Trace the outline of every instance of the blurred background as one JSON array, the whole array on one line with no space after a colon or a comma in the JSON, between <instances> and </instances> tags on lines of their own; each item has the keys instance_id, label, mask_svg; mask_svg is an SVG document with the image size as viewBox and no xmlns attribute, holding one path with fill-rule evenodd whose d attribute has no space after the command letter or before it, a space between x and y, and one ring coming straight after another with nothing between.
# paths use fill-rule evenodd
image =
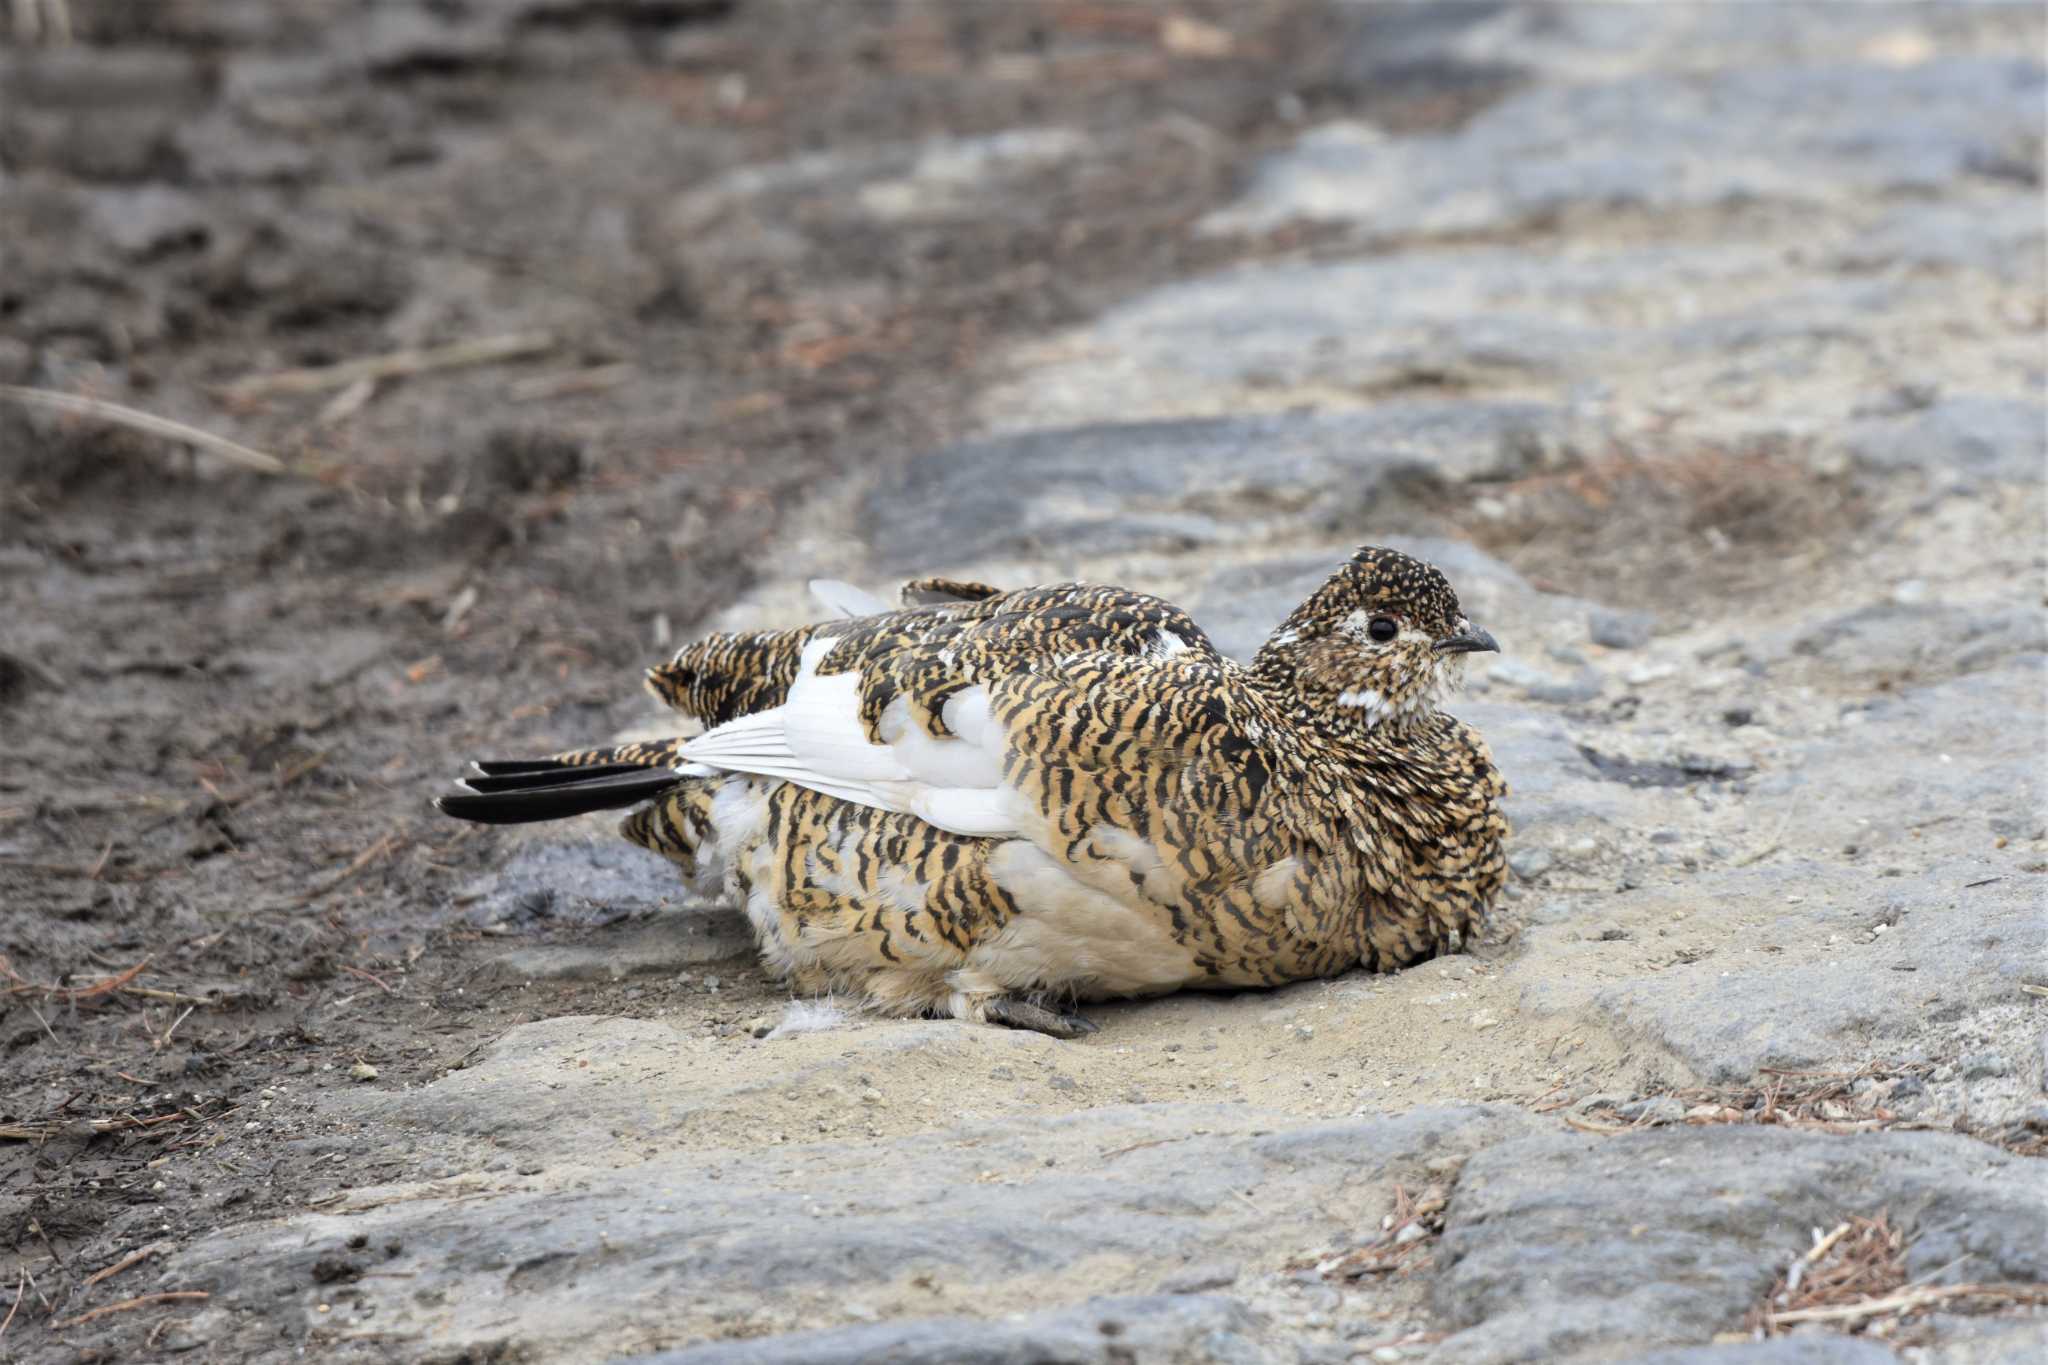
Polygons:
<instances>
[{"instance_id":1,"label":"blurred background","mask_svg":"<svg viewBox=\"0 0 2048 1365\"><path fill-rule=\"evenodd\" d=\"M171 1115L200 1128L289 1075L425 1083L514 1023L557 1014L680 1010L705 1038L730 1039L780 998L741 964L710 994L652 947L657 981L502 965L505 942L618 950L674 891L631 851L533 845L436 821L424 798L471 756L589 744L651 720L637 670L705 628L801 620L812 574L886 591L908 574L1109 578L1174 597L1240 655L1360 540L1392 541L1434 558L1507 647L1468 702L1517 788L1516 905L1530 973L1583 1005L1563 944L1632 885L1737 872L1709 898L1730 906L1805 899L1938 805L1972 812L1885 866L2039 856L2043 326L2043 12L2038 4L1533 4L1322 0L8 0L0 19L0 951L15 989L0 1006L0 1117L44 1136L94 1115ZM292 1198L328 1184L325 1149L236 1139L243 1163L164 1189L151 1142L85 1139L64 1150L0 1150L0 1235L22 1258L110 1259L137 1218L180 1239ZM1821 918L1750 996L1715 1004L1643 961L1608 1009L1687 1077L1754 1072L1739 1018L1776 1020L1817 1061L1909 1036L1917 1021L1855 1012L1897 977L1810 989L1832 929ZM2003 958L1927 947L1916 986L1974 1012ZM1532 1035L1527 1068L1486 1063L1479 1096L1525 1100L1552 1085ZM2033 1080L2010 1069L1954 1102L2017 1119ZM422 1158L347 1151L351 1182L415 1176ZM1854 729L1901 697L1908 737L1865 748Z\"/></svg>"}]
</instances>

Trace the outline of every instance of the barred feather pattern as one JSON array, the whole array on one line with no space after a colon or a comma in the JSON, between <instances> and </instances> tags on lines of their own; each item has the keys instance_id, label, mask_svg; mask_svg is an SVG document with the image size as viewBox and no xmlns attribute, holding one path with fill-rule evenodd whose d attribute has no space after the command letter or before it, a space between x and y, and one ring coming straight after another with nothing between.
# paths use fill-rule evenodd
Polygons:
<instances>
[{"instance_id":1,"label":"barred feather pattern","mask_svg":"<svg viewBox=\"0 0 2048 1365\"><path fill-rule=\"evenodd\" d=\"M769 968L806 993L844 992L884 1012L976 1018L1003 996L1093 999L1201 987L1268 986L1363 967L1390 970L1445 951L1480 928L1505 879L1503 783L1480 736L1434 706L1463 666L1442 643L1470 631L1442 574L1405 556L1369 548L1350 561L1276 633L1249 668L1223 657L1178 607L1128 590L1072 583L1010 592L934 579L911 585L906 609L785 631L712 635L649 674L657 695L710 727L785 704L811 644L828 639L817 675L856 674L860 730L877 745L892 707L934 739L952 738L944 705L970 687L985 689L1013 833L995 837L950 833L913 814L840 798L778 777L690 767L689 739L581 751L562 761L678 766L677 786L627 817L622 833L744 905Z\"/></svg>"}]
</instances>

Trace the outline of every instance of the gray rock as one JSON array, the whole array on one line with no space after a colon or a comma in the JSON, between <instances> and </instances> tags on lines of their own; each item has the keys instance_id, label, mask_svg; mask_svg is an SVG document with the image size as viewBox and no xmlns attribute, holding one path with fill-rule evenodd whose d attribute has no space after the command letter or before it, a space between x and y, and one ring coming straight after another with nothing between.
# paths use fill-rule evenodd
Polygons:
<instances>
[{"instance_id":1,"label":"gray rock","mask_svg":"<svg viewBox=\"0 0 2048 1365\"><path fill-rule=\"evenodd\" d=\"M1680 1122L1685 1118L1686 1106L1674 1097L1666 1095L1631 1101L1617 1107L1616 1112L1619 1117L1631 1121L1645 1121L1653 1126Z\"/></svg>"},{"instance_id":2,"label":"gray rock","mask_svg":"<svg viewBox=\"0 0 2048 1365\"><path fill-rule=\"evenodd\" d=\"M1571 679L1559 679L1517 658L1507 656L1487 668L1487 679L1515 688L1531 700L1552 704L1573 705L1592 700L1604 689L1605 678L1596 668L1582 668Z\"/></svg>"},{"instance_id":3,"label":"gray rock","mask_svg":"<svg viewBox=\"0 0 2048 1365\"><path fill-rule=\"evenodd\" d=\"M1549 86L1506 100L1444 137L1393 140L1364 125L1340 122L1316 130L1263 165L1243 199L1204 222L1211 232L1263 231L1297 219L1349 222L1383 238L1512 230L1580 209L1668 211L1688 206L1766 200L1807 204L1847 192L1924 193L1983 176L2021 177L2010 151L2036 128L2044 75L2037 59L1954 58L1901 69L1850 65L1737 69L1685 81L1649 76L1605 84Z\"/></svg>"},{"instance_id":4,"label":"gray rock","mask_svg":"<svg viewBox=\"0 0 2048 1365\"><path fill-rule=\"evenodd\" d=\"M143 257L163 247L202 240L210 224L206 210L196 197L158 184L135 188L107 188L94 191L90 200L91 217L96 230L124 255Z\"/></svg>"},{"instance_id":5,"label":"gray rock","mask_svg":"<svg viewBox=\"0 0 2048 1365\"><path fill-rule=\"evenodd\" d=\"M2048 411L2039 402L1966 394L1945 399L1917 412L1858 423L1847 432L1844 442L1853 459L1862 466L1888 472L1907 467L1957 475L1975 475L2014 480L2040 480L2048 470Z\"/></svg>"},{"instance_id":6,"label":"gray rock","mask_svg":"<svg viewBox=\"0 0 2048 1365\"><path fill-rule=\"evenodd\" d=\"M1597 608L1588 615L1588 634L1592 642L1607 648L1625 650L1638 649L1650 642L1657 619L1648 613Z\"/></svg>"},{"instance_id":7,"label":"gray rock","mask_svg":"<svg viewBox=\"0 0 2048 1365\"><path fill-rule=\"evenodd\" d=\"M756 944L750 927L740 912L723 907L706 910L679 911L570 944L513 945L485 958L484 975L505 981L616 981L635 976L672 975L690 968L754 958Z\"/></svg>"},{"instance_id":8,"label":"gray rock","mask_svg":"<svg viewBox=\"0 0 2048 1365\"><path fill-rule=\"evenodd\" d=\"M1649 1352L1635 1358L1636 1365L1894 1365L1899 1357L1884 1344L1862 1338L1836 1335L1809 1337L1784 1337L1766 1341L1725 1344Z\"/></svg>"},{"instance_id":9,"label":"gray rock","mask_svg":"<svg viewBox=\"0 0 2048 1365\"><path fill-rule=\"evenodd\" d=\"M905 570L1003 556L1061 557L1146 549L1185 549L1232 535L1244 537L1283 517L1286 525L1346 533L1358 524L1360 508L1434 481L1528 469L1545 443L1563 439L1559 413L1532 403L1417 403L1346 414L1302 414L1045 431L968 443L905 464L871 492L864 505L865 535L883 556L881 567Z\"/></svg>"},{"instance_id":10,"label":"gray rock","mask_svg":"<svg viewBox=\"0 0 2048 1365\"><path fill-rule=\"evenodd\" d=\"M1894 269L1904 266L1978 270L1997 277L2022 281L2040 260L2043 226L2036 206L2029 196L2015 195L1984 202L1921 201L1897 206L1840 251L1836 264L1846 270Z\"/></svg>"},{"instance_id":11,"label":"gray rock","mask_svg":"<svg viewBox=\"0 0 2048 1365\"><path fill-rule=\"evenodd\" d=\"M539 835L528 836L493 872L468 890L477 898L465 912L472 923L523 926L539 920L589 924L643 915L693 902L674 864L620 839L615 832L616 819L602 815L584 819L579 827L553 826Z\"/></svg>"},{"instance_id":12,"label":"gray rock","mask_svg":"<svg viewBox=\"0 0 2048 1365\"><path fill-rule=\"evenodd\" d=\"M173 135L174 144L196 183L207 186L297 182L311 177L320 165L319 157L303 143L250 125L227 110L216 108L203 115L180 122Z\"/></svg>"},{"instance_id":13,"label":"gray rock","mask_svg":"<svg viewBox=\"0 0 2048 1365\"><path fill-rule=\"evenodd\" d=\"M2009 1320L1982 1320L1951 1314L1935 1315L1931 1321L1943 1339L1924 1353L1931 1365L2032 1365L2048 1356L2048 1321L2013 1323Z\"/></svg>"},{"instance_id":14,"label":"gray rock","mask_svg":"<svg viewBox=\"0 0 2048 1365\"><path fill-rule=\"evenodd\" d=\"M1849 55L1902 62L1988 50L2028 51L2040 28L2038 16L1982 7L1877 3L1847 8L1827 3L1782 3L1743 9L1716 4L1594 5L1564 3L1513 4L1484 0L1423 6L1346 5L1340 75L1363 95L1387 80L1425 83L1431 91L1462 91L1491 73L1564 85L1655 72L1673 80L1736 68L1838 64Z\"/></svg>"},{"instance_id":15,"label":"gray rock","mask_svg":"<svg viewBox=\"0 0 2048 1365\"><path fill-rule=\"evenodd\" d=\"M1527 839L1538 831L1640 819L1641 808L1621 785L1605 780L1554 714L1535 712L1526 707L1487 701L1459 700L1452 709L1459 718L1475 726L1485 738L1511 788L1505 806L1516 839L1509 848L1528 847Z\"/></svg>"},{"instance_id":16,"label":"gray rock","mask_svg":"<svg viewBox=\"0 0 2048 1365\"><path fill-rule=\"evenodd\" d=\"M1886 1209L1918 1230L1908 1252L1909 1272L1954 1284L1978 1278L2036 1281L2048 1264L2042 1201L2023 1161L1966 1138L1926 1133L1889 1133L1840 1138L1759 1127L1670 1127L1606 1138L1546 1134L1482 1150L1465 1165L1443 1236L1432 1303L1454 1333L1440 1348L1452 1359L1481 1363L1595 1353L1611 1359L1619 1350L1703 1341L1741 1318L1791 1256L1810 1245L1810 1227L1831 1225L1845 1210Z\"/></svg>"},{"instance_id":17,"label":"gray rock","mask_svg":"<svg viewBox=\"0 0 2048 1365\"><path fill-rule=\"evenodd\" d=\"M1301 1358L1294 1345L1277 1340L1268 1320L1230 1299L1169 1294L1149 1297L1105 1298L1009 1321L951 1318L902 1321L701 1346L623 1359L622 1365L858 1365L879 1360L901 1365L1111 1365L1140 1360L1168 1365L1294 1365Z\"/></svg>"},{"instance_id":18,"label":"gray rock","mask_svg":"<svg viewBox=\"0 0 2048 1365\"><path fill-rule=\"evenodd\" d=\"M35 48L18 46L0 52L0 109L28 107L96 114L114 110L191 108L204 102L208 81L205 62L181 52L128 45L114 47L80 44Z\"/></svg>"},{"instance_id":19,"label":"gray rock","mask_svg":"<svg viewBox=\"0 0 2048 1365\"><path fill-rule=\"evenodd\" d=\"M1227 1287L1236 1282L1240 1273L1239 1267L1230 1263L1210 1263L1195 1266L1168 1276L1161 1281L1158 1287L1161 1294L1192 1294Z\"/></svg>"},{"instance_id":20,"label":"gray rock","mask_svg":"<svg viewBox=\"0 0 2048 1365\"><path fill-rule=\"evenodd\" d=\"M1911 848L1914 866L1906 872L1872 861L1844 865L1794 860L1720 870L1631 893L1632 912L1645 924L1667 925L1680 913L1699 925L1745 925L1729 938L1745 955L1669 966L1602 987L1591 998L1623 1037L1659 1048L1693 1075L1711 1081L1745 1081L1763 1066L1807 1066L1856 1056L1889 1056L1922 1036L1932 1012L1948 1018L2001 1006L2035 965L2039 892L1988 863L1985 840L1945 820L1959 809L1989 814L2039 809L2048 798L2037 763L1999 740L2015 714L2038 713L2042 668L2025 666L1982 673L1893 697L1853 731L1799 745L1749 784L1750 818L1774 825L1796 822L1812 847ZM1526 987L1525 1003L1540 1008L1552 998L1552 986L1538 979ZM1804 945L1802 953L1748 954L1764 945ZM1782 920L1757 917L1771 905L1784 908ZM1888 923L1882 937L1868 934L1872 920Z\"/></svg>"},{"instance_id":21,"label":"gray rock","mask_svg":"<svg viewBox=\"0 0 2048 1365\"><path fill-rule=\"evenodd\" d=\"M1549 850L1539 847L1516 847L1511 849L1508 859L1510 868L1517 877L1525 881L1533 880L1541 876L1554 865L1555 859Z\"/></svg>"},{"instance_id":22,"label":"gray rock","mask_svg":"<svg viewBox=\"0 0 2048 1365\"><path fill-rule=\"evenodd\" d=\"M166 1262L164 1274L213 1293L195 1327L230 1354L241 1331L276 1334L277 1312L304 1331L331 1293L312 1279L314 1261L354 1234L404 1249L351 1288L349 1311L395 1341L430 1337L441 1351L512 1339L552 1360L607 1361L644 1342L783 1330L796 1323L846 1323L849 1304L928 1274L959 1304L1075 1302L1097 1293L1140 1293L1220 1247L1262 1265L1344 1237L1360 1217L1352 1197L1330 1198L1367 1182L1426 1181L1431 1164L1546 1126L1510 1107L1421 1110L1393 1119L1314 1124L1235 1106L1154 1105L1034 1115L895 1138L796 1147L721 1143L608 1167L590 1164L620 1148L637 1153L636 1123L670 1124L680 1085L648 1072L661 1024L557 1020L520 1029L531 1065L494 1055L409 1097L348 1092L331 1100L393 1141L460 1123L504 1146L539 1146L554 1157L536 1177L448 1187L356 1192L320 1211L208 1236ZM1190 1359L1230 1359L1231 1308L1169 1295L1189 1307L1135 1313L1131 1332L1159 1331L1167 1344L1221 1329L1217 1356L1192 1345ZM959 1327L910 1325L905 1347L958 1359ZM1078 1323L1100 1341L1099 1316L1078 1310L1037 1326L1050 1333ZM976 1030L971 1046L985 1056L991 1030ZM928 1055L923 1074L942 1074L947 1063ZM852 1351L883 1339L854 1333ZM241 1309L265 1305L261 1322Z\"/></svg>"},{"instance_id":23,"label":"gray rock","mask_svg":"<svg viewBox=\"0 0 2048 1365\"><path fill-rule=\"evenodd\" d=\"M2013 1074L2014 1068L2010 1060L2000 1053L1992 1052L1981 1052L1963 1058L1959 1064L1960 1075L1967 1080L1999 1078Z\"/></svg>"}]
</instances>

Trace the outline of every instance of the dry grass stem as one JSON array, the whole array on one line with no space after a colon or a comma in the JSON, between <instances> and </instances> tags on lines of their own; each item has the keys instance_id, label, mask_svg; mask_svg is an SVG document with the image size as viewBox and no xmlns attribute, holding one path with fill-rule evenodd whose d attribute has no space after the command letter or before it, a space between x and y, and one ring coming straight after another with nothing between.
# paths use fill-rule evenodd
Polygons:
<instances>
[{"instance_id":1,"label":"dry grass stem","mask_svg":"<svg viewBox=\"0 0 2048 1365\"><path fill-rule=\"evenodd\" d=\"M544 330L497 335L436 347L414 348L327 365L248 376L217 388L216 395L230 403L244 403L275 394L307 393L354 386L361 382L419 374L436 370L486 364L544 352L556 346L556 336Z\"/></svg>"},{"instance_id":2,"label":"dry grass stem","mask_svg":"<svg viewBox=\"0 0 2048 1365\"><path fill-rule=\"evenodd\" d=\"M154 1130L171 1124L217 1117L229 1111L224 1108L208 1115L187 1107L170 1113L150 1116L121 1115L107 1118L45 1121L41 1123L0 1125L0 1141L20 1141L40 1143L64 1136L89 1137L130 1130Z\"/></svg>"},{"instance_id":3,"label":"dry grass stem","mask_svg":"<svg viewBox=\"0 0 2048 1365\"><path fill-rule=\"evenodd\" d=\"M389 834L382 836L360 854L341 871L313 888L293 903L295 907L302 907L334 891L354 878L379 857L399 847L402 841Z\"/></svg>"},{"instance_id":4,"label":"dry grass stem","mask_svg":"<svg viewBox=\"0 0 2048 1365\"><path fill-rule=\"evenodd\" d=\"M1981 1308L2048 1304L2048 1284L1908 1285L1905 1232L1893 1226L1885 1211L1872 1217L1851 1217L1823 1235L1816 1229L1812 1248L1793 1258L1761 1302L1746 1317L1744 1327L1751 1334L1770 1338L1802 1323L1841 1323L1849 1332L1887 1337L1909 1317L1939 1305L1966 1302Z\"/></svg>"},{"instance_id":5,"label":"dry grass stem","mask_svg":"<svg viewBox=\"0 0 2048 1365\"><path fill-rule=\"evenodd\" d=\"M1658 1093L1686 1106L1681 1123L1696 1125L1749 1123L1801 1128L1840 1134L1876 1130L1897 1123L1900 1116L1884 1104L1881 1091L1855 1092L1858 1081L1918 1078L1932 1069L1928 1065L1875 1063L1853 1072L1810 1072L1764 1069L1762 1084L1675 1089ZM1630 1122L1607 1122L1578 1114L1566 1114L1566 1123L1582 1131L1612 1135L1654 1126L1657 1120L1649 1114Z\"/></svg>"},{"instance_id":6,"label":"dry grass stem","mask_svg":"<svg viewBox=\"0 0 2048 1365\"><path fill-rule=\"evenodd\" d=\"M1317 1272L1328 1279L1357 1280L1367 1276L1404 1275L1433 1265L1433 1246L1444 1225L1444 1214L1449 1201L1446 1187L1432 1184L1414 1196L1403 1186L1395 1185L1395 1208L1383 1218L1379 1237L1366 1246L1311 1263Z\"/></svg>"},{"instance_id":7,"label":"dry grass stem","mask_svg":"<svg viewBox=\"0 0 2048 1365\"><path fill-rule=\"evenodd\" d=\"M5 991L7 995L37 995L69 1004L76 1004L115 993L127 986L146 968L152 959L148 957L122 972L82 987L68 987L31 983L18 974L5 954L0 954L0 977L11 983Z\"/></svg>"},{"instance_id":8,"label":"dry grass stem","mask_svg":"<svg viewBox=\"0 0 2048 1365\"><path fill-rule=\"evenodd\" d=\"M17 1315L27 1290L27 1274L24 1266L18 1277L17 1293L13 1303L4 1320L0 1320L0 1338L4 1338L5 1334Z\"/></svg>"},{"instance_id":9,"label":"dry grass stem","mask_svg":"<svg viewBox=\"0 0 2048 1365\"><path fill-rule=\"evenodd\" d=\"M1774 1315L1774 1322L1782 1324L1831 1321L1860 1321L1872 1317L1890 1315L1906 1316L1927 1308L1961 1299L1981 1301L1979 1306L2048 1306L2048 1284L1990 1283L1929 1287L1907 1290L1879 1299L1831 1307L1794 1310Z\"/></svg>"},{"instance_id":10,"label":"dry grass stem","mask_svg":"<svg viewBox=\"0 0 2048 1365\"><path fill-rule=\"evenodd\" d=\"M118 1261L87 1277L83 1283L84 1287L90 1288L142 1262L163 1248L160 1243L150 1243L132 1252Z\"/></svg>"},{"instance_id":11,"label":"dry grass stem","mask_svg":"<svg viewBox=\"0 0 2048 1365\"><path fill-rule=\"evenodd\" d=\"M278 458L192 426L102 399L11 385L0 385L0 397L26 406L39 407L98 420L185 443L210 452L243 467L268 474L287 473L288 466Z\"/></svg>"},{"instance_id":12,"label":"dry grass stem","mask_svg":"<svg viewBox=\"0 0 2048 1365\"><path fill-rule=\"evenodd\" d=\"M208 1291L169 1291L134 1298L103 1306L55 1324L53 1328L60 1330L77 1327L102 1317L167 1302L190 1301L204 1301L211 1297Z\"/></svg>"}]
</instances>

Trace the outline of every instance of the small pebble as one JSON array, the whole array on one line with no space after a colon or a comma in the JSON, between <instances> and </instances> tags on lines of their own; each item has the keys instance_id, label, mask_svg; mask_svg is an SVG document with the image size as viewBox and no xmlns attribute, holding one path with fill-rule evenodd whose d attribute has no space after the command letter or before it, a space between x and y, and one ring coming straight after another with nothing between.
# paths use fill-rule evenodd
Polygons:
<instances>
[{"instance_id":1,"label":"small pebble","mask_svg":"<svg viewBox=\"0 0 2048 1365\"><path fill-rule=\"evenodd\" d=\"M1683 1122L1687 1106L1671 1096L1657 1096L1623 1104L1616 1109L1617 1116L1630 1121L1645 1121L1654 1125Z\"/></svg>"},{"instance_id":2,"label":"small pebble","mask_svg":"<svg viewBox=\"0 0 2048 1365\"><path fill-rule=\"evenodd\" d=\"M1606 648L1627 650L1640 648L1649 642L1655 627L1655 618L1644 613L1595 608L1588 616L1588 634L1592 642Z\"/></svg>"},{"instance_id":3,"label":"small pebble","mask_svg":"<svg viewBox=\"0 0 2048 1365\"><path fill-rule=\"evenodd\" d=\"M348 1073L351 1079L360 1082L372 1081L378 1078L379 1073L377 1068L363 1061L357 1061L350 1068Z\"/></svg>"},{"instance_id":4,"label":"small pebble","mask_svg":"<svg viewBox=\"0 0 2048 1365\"><path fill-rule=\"evenodd\" d=\"M863 1103L878 1106L884 1103L884 1097L877 1089L869 1088L862 1091L860 1098Z\"/></svg>"},{"instance_id":5,"label":"small pebble","mask_svg":"<svg viewBox=\"0 0 2048 1365\"><path fill-rule=\"evenodd\" d=\"M1160 1281L1158 1292L1166 1294L1190 1294L1224 1288L1238 1280L1239 1270L1235 1264L1216 1263L1195 1266Z\"/></svg>"},{"instance_id":6,"label":"small pebble","mask_svg":"<svg viewBox=\"0 0 2048 1365\"><path fill-rule=\"evenodd\" d=\"M1983 1052L1963 1059L1960 1064L1961 1074L1964 1079L1969 1080L2004 1077L2012 1074L2013 1068L2009 1060L2001 1054L1994 1052Z\"/></svg>"},{"instance_id":7,"label":"small pebble","mask_svg":"<svg viewBox=\"0 0 2048 1365\"><path fill-rule=\"evenodd\" d=\"M1533 880L1541 876L1554 865L1554 856L1546 849L1536 847L1515 849L1508 856L1509 867L1517 877L1523 880Z\"/></svg>"}]
</instances>

